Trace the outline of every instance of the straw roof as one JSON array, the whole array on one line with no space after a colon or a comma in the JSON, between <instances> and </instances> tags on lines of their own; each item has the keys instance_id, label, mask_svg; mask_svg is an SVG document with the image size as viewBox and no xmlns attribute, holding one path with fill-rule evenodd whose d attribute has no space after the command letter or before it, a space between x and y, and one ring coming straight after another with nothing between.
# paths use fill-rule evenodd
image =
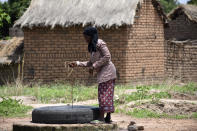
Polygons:
<instances>
[{"instance_id":1,"label":"straw roof","mask_svg":"<svg viewBox=\"0 0 197 131\"><path fill-rule=\"evenodd\" d=\"M23 38L21 37L15 37L10 40L6 40L0 41L0 64L6 64L17 63L22 59L20 59L23 52Z\"/></svg>"},{"instance_id":2,"label":"straw roof","mask_svg":"<svg viewBox=\"0 0 197 131\"><path fill-rule=\"evenodd\" d=\"M52 28L58 25L65 27L82 24L82 26L90 25L95 26L99 27L103 26L108 28L115 25L116 26L120 26L125 24L128 25L132 25L134 22L134 18L136 11L136 10L138 3L142 4L144 0L32 0L30 6L24 14L15 24L15 26L27 27L40 26L51 26ZM157 0L152 0L155 1Z\"/></svg>"},{"instance_id":3,"label":"straw roof","mask_svg":"<svg viewBox=\"0 0 197 131\"><path fill-rule=\"evenodd\" d=\"M190 20L196 23L197 21L197 6L193 5L181 5L168 14L168 17L173 20L174 19L179 16L179 15L184 13L188 18Z\"/></svg>"}]
</instances>

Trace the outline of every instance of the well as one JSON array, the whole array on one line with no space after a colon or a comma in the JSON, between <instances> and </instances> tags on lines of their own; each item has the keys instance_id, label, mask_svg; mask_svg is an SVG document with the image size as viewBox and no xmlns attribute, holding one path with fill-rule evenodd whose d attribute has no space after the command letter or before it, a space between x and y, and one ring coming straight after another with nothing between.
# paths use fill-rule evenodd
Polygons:
<instances>
[{"instance_id":1,"label":"well","mask_svg":"<svg viewBox=\"0 0 197 131\"><path fill-rule=\"evenodd\" d=\"M94 120L98 119L99 115L99 109L98 107L88 106L49 106L47 107L43 107L34 109L32 112L32 121L26 121L18 122L13 124L13 131L102 131L111 131L118 130L118 127L116 123L106 124L90 124L91 121Z\"/></svg>"}]
</instances>

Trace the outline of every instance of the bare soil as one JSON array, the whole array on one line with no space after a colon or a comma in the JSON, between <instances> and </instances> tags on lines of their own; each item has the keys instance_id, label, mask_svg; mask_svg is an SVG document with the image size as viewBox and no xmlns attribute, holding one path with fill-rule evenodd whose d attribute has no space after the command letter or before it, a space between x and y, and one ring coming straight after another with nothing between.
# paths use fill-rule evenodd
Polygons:
<instances>
[{"instance_id":1,"label":"bare soil","mask_svg":"<svg viewBox=\"0 0 197 131\"><path fill-rule=\"evenodd\" d=\"M179 93L175 92L176 93L170 93L172 98L172 99L176 99L187 100L197 100L197 95L192 95L183 93Z\"/></svg>"},{"instance_id":2,"label":"bare soil","mask_svg":"<svg viewBox=\"0 0 197 131\"><path fill-rule=\"evenodd\" d=\"M135 121L137 125L141 125L144 126L145 130L146 131L197 131L197 119L184 119L180 120L170 119L159 119L145 118L147 119L132 118L132 117L121 114L113 114L112 116L112 120L118 124L120 131L126 131L127 129L128 124L129 126L130 121ZM29 116L30 117L20 118L6 118L3 122L3 118L0 118L0 130L7 131L11 131L13 123L21 121L31 121L31 117Z\"/></svg>"},{"instance_id":3,"label":"bare soil","mask_svg":"<svg viewBox=\"0 0 197 131\"><path fill-rule=\"evenodd\" d=\"M145 130L146 131L197 131L197 119L183 119L179 120L173 119L162 119L146 118L141 119L137 118L133 118L129 116L118 114L113 114L112 116L112 120L118 123L119 128L123 131L126 130L128 125L129 125L130 121L135 121L137 125L142 126L144 126Z\"/></svg>"},{"instance_id":4,"label":"bare soil","mask_svg":"<svg viewBox=\"0 0 197 131\"><path fill-rule=\"evenodd\" d=\"M170 115L185 115L190 116L195 112L197 112L197 104L193 103L183 102L185 101L173 102L174 101L170 102L163 102L161 101L159 102L154 103L150 102L143 103L140 105L133 105L132 104L131 109L135 108L140 109L148 109L148 110L156 112L162 114L160 113L164 113Z\"/></svg>"}]
</instances>

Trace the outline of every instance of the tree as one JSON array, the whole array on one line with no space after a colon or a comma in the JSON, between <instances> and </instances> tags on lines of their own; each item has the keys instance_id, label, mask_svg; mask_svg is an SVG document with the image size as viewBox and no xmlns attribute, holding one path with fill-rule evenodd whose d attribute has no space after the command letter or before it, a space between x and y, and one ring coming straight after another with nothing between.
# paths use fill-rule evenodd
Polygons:
<instances>
[{"instance_id":1,"label":"tree","mask_svg":"<svg viewBox=\"0 0 197 131\"><path fill-rule=\"evenodd\" d=\"M8 26L11 22L11 17L10 19L9 13L8 15L2 7L2 3L0 3L0 38L1 38L6 35L3 35L7 33L7 30L4 29L7 28L9 29Z\"/></svg>"},{"instance_id":2,"label":"tree","mask_svg":"<svg viewBox=\"0 0 197 131\"><path fill-rule=\"evenodd\" d=\"M189 4L197 5L197 0L192 0L188 1L188 5Z\"/></svg>"},{"instance_id":3,"label":"tree","mask_svg":"<svg viewBox=\"0 0 197 131\"><path fill-rule=\"evenodd\" d=\"M2 27L0 27L0 32L1 38L4 37L8 36L9 34L9 28L13 26L15 21L21 17L26 10L30 4L31 0L8 0L7 2L1 3L0 1L0 7L3 11L3 17L6 18L6 19L4 19ZM7 20L7 22L5 21L7 18L8 21L8 15L10 18L9 23Z\"/></svg>"},{"instance_id":4,"label":"tree","mask_svg":"<svg viewBox=\"0 0 197 131\"><path fill-rule=\"evenodd\" d=\"M8 8L8 13L11 17L11 22L14 23L14 21L15 21L21 17L26 10L30 4L31 0L8 0L8 2L7 2L9 6L8 5L9 10Z\"/></svg>"},{"instance_id":5,"label":"tree","mask_svg":"<svg viewBox=\"0 0 197 131\"><path fill-rule=\"evenodd\" d=\"M3 11L4 10L0 8L0 28L3 27L3 23L5 22L10 23L10 16L6 13Z\"/></svg>"},{"instance_id":6,"label":"tree","mask_svg":"<svg viewBox=\"0 0 197 131\"><path fill-rule=\"evenodd\" d=\"M177 0L160 0L160 2L164 9L165 13L168 13L172 10L177 7L179 3L178 2Z\"/></svg>"}]
</instances>

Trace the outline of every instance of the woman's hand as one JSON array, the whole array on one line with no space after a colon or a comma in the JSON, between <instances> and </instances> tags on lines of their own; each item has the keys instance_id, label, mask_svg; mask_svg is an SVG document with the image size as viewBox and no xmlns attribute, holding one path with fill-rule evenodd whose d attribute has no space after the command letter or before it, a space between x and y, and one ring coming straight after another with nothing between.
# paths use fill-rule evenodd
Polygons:
<instances>
[{"instance_id":1,"label":"woman's hand","mask_svg":"<svg viewBox=\"0 0 197 131\"><path fill-rule=\"evenodd\" d=\"M77 62L75 61L76 62L72 62L68 63L68 66L73 68L76 67L77 67Z\"/></svg>"}]
</instances>

